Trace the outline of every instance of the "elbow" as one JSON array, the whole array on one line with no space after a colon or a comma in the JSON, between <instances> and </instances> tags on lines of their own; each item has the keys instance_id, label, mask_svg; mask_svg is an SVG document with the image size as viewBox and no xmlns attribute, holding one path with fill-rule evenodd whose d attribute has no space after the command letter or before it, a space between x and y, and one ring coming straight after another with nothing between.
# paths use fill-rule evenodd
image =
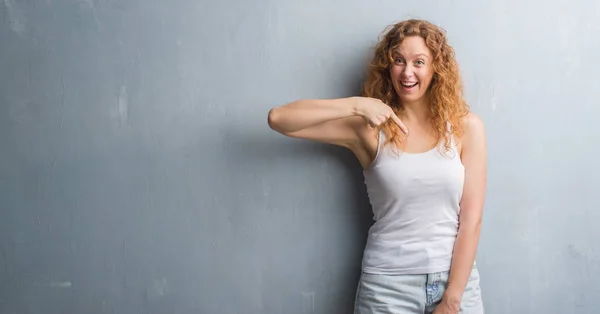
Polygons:
<instances>
[{"instance_id":1,"label":"elbow","mask_svg":"<svg viewBox=\"0 0 600 314\"><path fill-rule=\"evenodd\" d=\"M460 222L459 225L459 232L467 233L478 234L481 232L482 223L481 219L474 219L470 220L465 220Z\"/></svg>"},{"instance_id":2,"label":"elbow","mask_svg":"<svg viewBox=\"0 0 600 314\"><path fill-rule=\"evenodd\" d=\"M467 232L471 232L478 233L481 231L482 223L482 216L479 212L478 214L469 214L471 215L465 214L461 215L459 221L459 230L461 230Z\"/></svg>"},{"instance_id":3,"label":"elbow","mask_svg":"<svg viewBox=\"0 0 600 314\"><path fill-rule=\"evenodd\" d=\"M283 120L282 111L281 113L281 108L277 107L276 107L269 110L267 120L269 127L273 130L279 133L286 135L286 126L282 120Z\"/></svg>"},{"instance_id":4,"label":"elbow","mask_svg":"<svg viewBox=\"0 0 600 314\"><path fill-rule=\"evenodd\" d=\"M277 131L279 130L278 123L278 110L277 108L273 108L269 110L267 119L268 125L271 129Z\"/></svg>"}]
</instances>

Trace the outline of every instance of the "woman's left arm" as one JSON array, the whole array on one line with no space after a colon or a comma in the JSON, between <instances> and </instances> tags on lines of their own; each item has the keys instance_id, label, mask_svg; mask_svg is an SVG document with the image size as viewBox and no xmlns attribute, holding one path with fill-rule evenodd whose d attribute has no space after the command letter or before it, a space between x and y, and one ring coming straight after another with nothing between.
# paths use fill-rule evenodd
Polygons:
<instances>
[{"instance_id":1,"label":"woman's left arm","mask_svg":"<svg viewBox=\"0 0 600 314\"><path fill-rule=\"evenodd\" d=\"M459 224L458 234L455 242L448 284L442 303L458 312L462 296L473 267L479 241L486 188L487 160L485 127L481 119L473 113L469 113L464 120L465 131L462 140L461 160L465 168L465 179L460 207Z\"/></svg>"}]
</instances>

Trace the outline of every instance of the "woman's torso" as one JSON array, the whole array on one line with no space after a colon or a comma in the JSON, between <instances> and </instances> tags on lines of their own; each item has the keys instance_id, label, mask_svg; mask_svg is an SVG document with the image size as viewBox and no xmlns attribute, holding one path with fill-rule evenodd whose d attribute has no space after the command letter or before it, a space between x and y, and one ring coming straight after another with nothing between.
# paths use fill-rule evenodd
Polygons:
<instances>
[{"instance_id":1,"label":"woman's torso","mask_svg":"<svg viewBox=\"0 0 600 314\"><path fill-rule=\"evenodd\" d=\"M464 168L460 160L460 152L457 143L453 141L451 150L444 153L442 142L435 145L430 142L407 139L397 156L389 145L384 146L385 136L384 132L379 132L374 141L365 141L365 155L373 155L363 159L365 182L372 207L375 223L370 229L368 240L364 255L363 264L365 272L394 274L413 273L423 273L448 270L454 242L458 228L459 206L464 179Z\"/></svg>"}]
</instances>

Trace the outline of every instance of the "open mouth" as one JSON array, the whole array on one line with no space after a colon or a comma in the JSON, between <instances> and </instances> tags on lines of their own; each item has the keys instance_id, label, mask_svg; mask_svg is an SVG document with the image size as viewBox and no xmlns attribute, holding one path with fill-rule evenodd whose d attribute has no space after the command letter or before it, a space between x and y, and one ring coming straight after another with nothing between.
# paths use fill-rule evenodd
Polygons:
<instances>
[{"instance_id":1,"label":"open mouth","mask_svg":"<svg viewBox=\"0 0 600 314\"><path fill-rule=\"evenodd\" d=\"M410 88L414 87L419 83L417 82L402 82L401 85L406 88Z\"/></svg>"}]
</instances>

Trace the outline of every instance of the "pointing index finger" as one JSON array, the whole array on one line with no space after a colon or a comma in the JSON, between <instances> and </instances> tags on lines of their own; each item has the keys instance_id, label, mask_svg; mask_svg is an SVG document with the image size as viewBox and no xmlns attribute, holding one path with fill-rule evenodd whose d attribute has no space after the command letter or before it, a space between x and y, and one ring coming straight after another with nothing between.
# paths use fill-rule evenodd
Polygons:
<instances>
[{"instance_id":1,"label":"pointing index finger","mask_svg":"<svg viewBox=\"0 0 600 314\"><path fill-rule=\"evenodd\" d=\"M398 124L402 131L406 134L408 134L408 130L406 126L403 123L396 115L394 112L392 115L392 119Z\"/></svg>"}]
</instances>

